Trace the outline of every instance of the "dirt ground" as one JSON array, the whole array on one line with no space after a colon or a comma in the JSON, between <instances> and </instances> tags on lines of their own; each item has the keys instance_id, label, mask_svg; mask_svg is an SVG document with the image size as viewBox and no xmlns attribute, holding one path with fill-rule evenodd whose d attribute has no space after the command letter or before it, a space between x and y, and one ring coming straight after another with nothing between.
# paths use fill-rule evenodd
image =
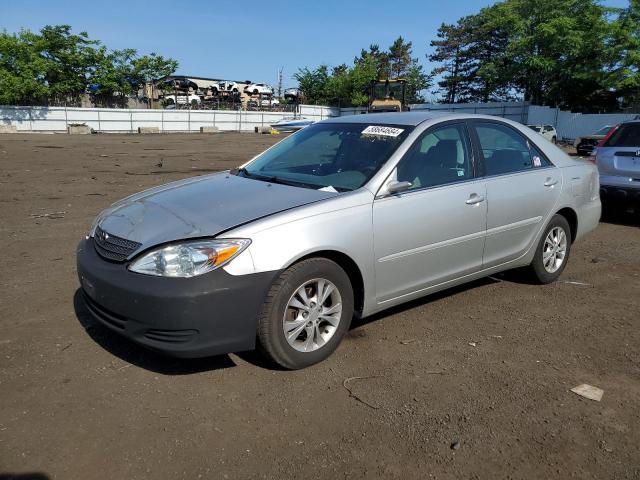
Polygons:
<instances>
[{"instance_id":1,"label":"dirt ground","mask_svg":"<svg viewBox=\"0 0 640 480\"><path fill-rule=\"evenodd\" d=\"M180 178L234 167L279 139L275 136L233 133L212 135L0 135L0 396L0 478L72 479L323 478L553 479L640 479L640 231L636 217L624 215L602 223L594 233L576 245L560 282L546 286L526 285L503 275L438 294L357 323L333 356L322 364L297 372L273 370L254 352L197 360L174 360L143 350L91 322L78 298L74 251L95 215L111 202L148 187ZM569 389L584 382L605 389L602 402L583 399Z\"/></svg>"}]
</instances>

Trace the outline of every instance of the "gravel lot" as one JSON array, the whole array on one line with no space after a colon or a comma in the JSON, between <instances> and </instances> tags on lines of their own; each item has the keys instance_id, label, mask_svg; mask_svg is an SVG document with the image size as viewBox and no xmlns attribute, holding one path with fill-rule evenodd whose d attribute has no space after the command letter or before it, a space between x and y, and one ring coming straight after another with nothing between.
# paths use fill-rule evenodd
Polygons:
<instances>
[{"instance_id":1,"label":"gravel lot","mask_svg":"<svg viewBox=\"0 0 640 480\"><path fill-rule=\"evenodd\" d=\"M543 287L519 283L507 275L480 281L414 302L357 323L331 359L304 371L288 372L270 369L254 352L192 361L169 359L140 349L92 323L78 299L74 249L101 208L120 198L153 185L236 166L276 141L276 136L231 133L212 135L0 135L0 237L3 259L0 275L0 479L30 473L39 479L349 478L616 479L640 477L640 233L637 217L625 214L602 223L594 233L576 245L561 282ZM569 391L583 382L605 389L602 402L589 401Z\"/></svg>"}]
</instances>

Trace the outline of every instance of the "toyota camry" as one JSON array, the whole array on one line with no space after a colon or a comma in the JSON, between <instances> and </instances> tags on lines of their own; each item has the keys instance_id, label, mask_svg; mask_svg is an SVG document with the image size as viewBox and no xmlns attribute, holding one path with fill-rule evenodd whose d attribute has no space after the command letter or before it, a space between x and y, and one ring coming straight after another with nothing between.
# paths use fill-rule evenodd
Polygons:
<instances>
[{"instance_id":1,"label":"toyota camry","mask_svg":"<svg viewBox=\"0 0 640 480\"><path fill-rule=\"evenodd\" d=\"M557 280L567 264L573 244L597 226L601 212L598 170L591 162L569 158L560 149L524 125L491 116L410 112L372 114L333 118L312 125L288 137L236 169L159 186L121 200L100 213L77 251L78 274L88 311L105 326L146 347L178 357L199 357L258 348L277 364L292 370L322 361L334 351L349 328L353 317L364 317L405 302L497 272L518 268L542 285Z\"/></svg>"}]
</instances>

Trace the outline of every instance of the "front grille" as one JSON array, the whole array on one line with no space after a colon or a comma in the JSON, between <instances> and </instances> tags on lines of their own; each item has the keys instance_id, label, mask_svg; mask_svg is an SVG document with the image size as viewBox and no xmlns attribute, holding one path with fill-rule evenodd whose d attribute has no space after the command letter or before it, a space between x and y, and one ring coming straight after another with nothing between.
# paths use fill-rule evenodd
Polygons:
<instances>
[{"instance_id":1,"label":"front grille","mask_svg":"<svg viewBox=\"0 0 640 480\"><path fill-rule=\"evenodd\" d=\"M127 319L121 315L115 314L107 310L93 300L85 293L84 295L85 304L87 308L93 316L113 327L120 330L124 330L127 322Z\"/></svg>"},{"instance_id":2,"label":"front grille","mask_svg":"<svg viewBox=\"0 0 640 480\"><path fill-rule=\"evenodd\" d=\"M94 236L94 245L96 250L102 257L112 261L120 262L124 261L127 257L141 246L140 243L112 235L97 227Z\"/></svg>"}]
</instances>

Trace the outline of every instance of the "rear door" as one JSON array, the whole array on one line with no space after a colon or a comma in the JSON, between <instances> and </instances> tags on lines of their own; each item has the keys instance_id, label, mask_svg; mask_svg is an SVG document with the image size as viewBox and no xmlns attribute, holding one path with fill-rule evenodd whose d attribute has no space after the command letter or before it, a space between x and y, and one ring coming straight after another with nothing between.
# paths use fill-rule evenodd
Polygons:
<instances>
[{"instance_id":1,"label":"rear door","mask_svg":"<svg viewBox=\"0 0 640 480\"><path fill-rule=\"evenodd\" d=\"M373 220L377 302L383 303L479 270L482 264L486 219L485 180L475 177L473 161L473 152L466 125L463 121L437 125L426 131L409 149L392 174L392 180L411 182L411 188L400 193L375 198L373 206Z\"/></svg>"},{"instance_id":2,"label":"rear door","mask_svg":"<svg viewBox=\"0 0 640 480\"><path fill-rule=\"evenodd\" d=\"M472 122L475 143L485 176L487 192L487 228L483 262L483 268L495 266L517 258L526 252L557 201L562 187L562 174L527 137L506 123L482 120Z\"/></svg>"},{"instance_id":3,"label":"rear door","mask_svg":"<svg viewBox=\"0 0 640 480\"><path fill-rule=\"evenodd\" d=\"M606 141L603 147L598 147L597 158L598 167L602 175L612 175L621 176L640 181L640 122L622 123Z\"/></svg>"}]
</instances>

